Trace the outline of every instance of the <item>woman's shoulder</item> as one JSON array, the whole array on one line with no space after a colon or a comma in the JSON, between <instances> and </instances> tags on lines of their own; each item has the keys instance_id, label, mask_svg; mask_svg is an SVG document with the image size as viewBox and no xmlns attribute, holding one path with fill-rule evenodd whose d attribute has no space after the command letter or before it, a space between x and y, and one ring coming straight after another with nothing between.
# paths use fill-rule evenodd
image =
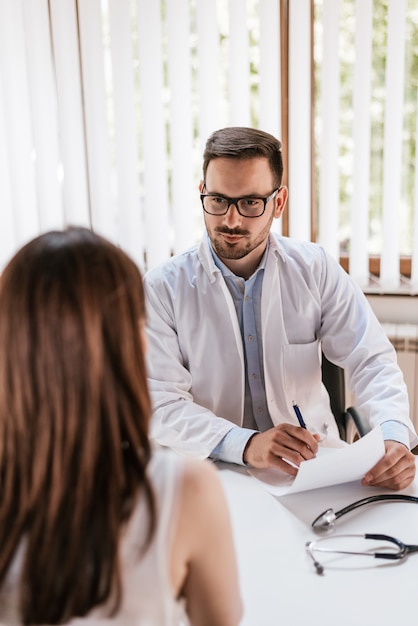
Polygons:
<instances>
[{"instance_id":1,"label":"woman's shoulder","mask_svg":"<svg viewBox=\"0 0 418 626\"><path fill-rule=\"evenodd\" d=\"M216 468L211 461L182 455L168 448L156 445L153 449L152 457L148 469L148 475L153 486L157 499L163 502L164 508L170 506L177 506L185 512L187 510L191 511L206 510L218 502L223 490Z\"/></svg>"},{"instance_id":2,"label":"woman's shoulder","mask_svg":"<svg viewBox=\"0 0 418 626\"><path fill-rule=\"evenodd\" d=\"M181 480L185 492L192 491L219 482L216 469L210 461L182 455L168 448L154 445L152 455L148 470L148 473L153 483L169 479L177 482Z\"/></svg>"}]
</instances>

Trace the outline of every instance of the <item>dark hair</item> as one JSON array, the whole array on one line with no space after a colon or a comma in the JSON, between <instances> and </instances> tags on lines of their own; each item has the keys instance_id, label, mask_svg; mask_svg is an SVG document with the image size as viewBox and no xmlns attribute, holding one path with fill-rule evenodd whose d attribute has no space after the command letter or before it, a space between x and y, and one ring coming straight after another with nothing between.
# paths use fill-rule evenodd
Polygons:
<instances>
[{"instance_id":1,"label":"dark hair","mask_svg":"<svg viewBox=\"0 0 418 626\"><path fill-rule=\"evenodd\" d=\"M145 470L151 454L148 433L150 409L140 325L145 316L142 277L136 265L122 250L87 229L73 227L62 231L43 234L25 245L8 264L0 279L0 586L3 582L18 547L23 543L25 549L19 586L21 618L24 624L58 624L86 614L94 607L109 600L110 614L117 612L121 596L121 578L118 549L121 530L133 511L139 494L146 499L150 513L144 550L151 539L155 525L155 504Z\"/></svg>"},{"instance_id":2,"label":"dark hair","mask_svg":"<svg viewBox=\"0 0 418 626\"><path fill-rule=\"evenodd\" d=\"M281 150L282 145L280 141L272 135L257 129L246 127L226 127L211 134L207 141L203 157L203 180L205 180L208 166L210 161L217 158L248 159L256 157L267 157L274 179L274 183L278 188L281 185L283 173L283 162Z\"/></svg>"}]
</instances>

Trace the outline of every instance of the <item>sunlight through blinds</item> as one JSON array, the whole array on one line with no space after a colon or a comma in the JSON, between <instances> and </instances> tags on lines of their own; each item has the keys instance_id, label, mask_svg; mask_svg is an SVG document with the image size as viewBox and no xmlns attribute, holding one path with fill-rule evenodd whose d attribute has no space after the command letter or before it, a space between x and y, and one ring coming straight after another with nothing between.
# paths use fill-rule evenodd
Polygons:
<instances>
[{"instance_id":1,"label":"sunlight through blinds","mask_svg":"<svg viewBox=\"0 0 418 626\"><path fill-rule=\"evenodd\" d=\"M33 236L47 229L74 223L89 226L125 248L145 271L199 241L204 226L198 190L205 142L211 131L225 126L246 125L262 128L282 139L281 112L288 113L289 236L304 240L316 239L336 258L349 255L349 271L362 288L374 293L418 290L418 181L410 174L416 161L417 94L414 75L418 14L410 0L386 0L378 5L372 0L291 0L288 4L289 24L281 47L279 0L179 0L175 3L139 0L2 0L0 7L0 190L1 196L0 269L12 251ZM411 281L399 273L406 252L412 255ZM288 63L288 102L281 98L281 71ZM380 261L380 277L370 277L369 265L372 254ZM281 59L288 33L288 59ZM281 232L281 221L274 223L273 229Z\"/></svg>"},{"instance_id":2,"label":"sunlight through blinds","mask_svg":"<svg viewBox=\"0 0 418 626\"><path fill-rule=\"evenodd\" d=\"M250 98L250 87L251 83L250 76L249 40L248 35L246 3L241 0L229 0L229 79L228 83L230 106L231 107L230 116L234 121L234 125L241 126L251 126Z\"/></svg>"},{"instance_id":3,"label":"sunlight through blinds","mask_svg":"<svg viewBox=\"0 0 418 626\"><path fill-rule=\"evenodd\" d=\"M290 237L309 241L311 237L311 221L310 217L311 209L311 34L310 30L311 14L311 0L291 0L289 7L289 147L289 229Z\"/></svg>"},{"instance_id":4,"label":"sunlight through blinds","mask_svg":"<svg viewBox=\"0 0 418 626\"><path fill-rule=\"evenodd\" d=\"M414 207L413 244L412 266L411 270L411 287L418 293L418 150L416 150L414 164ZM417 92L417 98L416 121L416 127L418 130L418 90Z\"/></svg>"},{"instance_id":5,"label":"sunlight through blinds","mask_svg":"<svg viewBox=\"0 0 418 626\"><path fill-rule=\"evenodd\" d=\"M203 151L205 139L215 130L222 126L223 114L222 106L225 100L220 96L223 92L223 79L221 58L219 21L213 0L196 0L196 32L195 36L196 54L196 65L199 69L197 76L198 107L199 149Z\"/></svg>"},{"instance_id":6,"label":"sunlight through blinds","mask_svg":"<svg viewBox=\"0 0 418 626\"><path fill-rule=\"evenodd\" d=\"M405 49L400 43L405 41L405 28L406 0L389 0L386 69L386 98L384 128L383 194L382 218L383 222L383 237L381 257L381 268L380 283L389 289L397 288L399 284L399 221L398 212L401 202L401 180L402 146Z\"/></svg>"},{"instance_id":7,"label":"sunlight through blinds","mask_svg":"<svg viewBox=\"0 0 418 626\"><path fill-rule=\"evenodd\" d=\"M112 197L110 157L110 151L106 105L105 71L103 53L103 41L100 0L89 0L89 2L78 2L80 32L81 62L83 77L83 85L87 148L91 219L93 228L100 234L110 238L114 237L116 229L116 217Z\"/></svg>"},{"instance_id":8,"label":"sunlight through blinds","mask_svg":"<svg viewBox=\"0 0 418 626\"><path fill-rule=\"evenodd\" d=\"M319 204L319 228L318 241L337 261L339 258L339 240L338 229L339 213L337 209L339 202L338 138L339 130L339 100L340 96L339 83L339 3L332 0L324 0L323 9L323 47L327 57L322 59L321 74L321 104L322 130L319 148L320 193Z\"/></svg>"},{"instance_id":9,"label":"sunlight through blinds","mask_svg":"<svg viewBox=\"0 0 418 626\"><path fill-rule=\"evenodd\" d=\"M0 7L0 72L1 194L1 266L12 250L42 231L71 224L89 226L125 248L143 269L150 268L201 239L203 220L198 190L204 145L209 134L219 127L238 125L261 127L280 137L280 17L278 0L219 0L183 0L173 3L120 0L21 0L2 0Z\"/></svg>"},{"instance_id":10,"label":"sunlight through blinds","mask_svg":"<svg viewBox=\"0 0 418 626\"><path fill-rule=\"evenodd\" d=\"M147 241L147 265L153 267L168 258L171 252L171 244L168 198L167 161L165 131L164 101L165 89L163 75L162 24L158 2L143 2L137 1L137 22L139 65L139 78L141 101L142 120L141 129L143 158L144 212L144 219Z\"/></svg>"},{"instance_id":11,"label":"sunlight through blinds","mask_svg":"<svg viewBox=\"0 0 418 626\"><path fill-rule=\"evenodd\" d=\"M330 0L315 0L315 40L313 48L315 67L315 180L319 181L317 198L318 226L317 241L337 259L348 254L350 274L363 289L375 293L410 292L417 289L408 278L401 274L401 266L406 256L405 251L416 246L418 235L414 235L414 198L411 161L417 150L416 123L411 121L411 111L416 111L416 56L418 13L407 0L387 0L377 7L373 0L358 0L350 2L334 2ZM378 261L371 275L371 257ZM294 150L295 137L290 137L290 148Z\"/></svg>"},{"instance_id":12,"label":"sunlight through blinds","mask_svg":"<svg viewBox=\"0 0 418 626\"><path fill-rule=\"evenodd\" d=\"M283 135L281 121L282 114L280 81L276 78L281 76L280 66L281 62L280 12L277 0L260 0L260 36L259 53L260 57L259 82L259 127L282 140ZM272 221L272 231L282 234L282 219Z\"/></svg>"},{"instance_id":13,"label":"sunlight through blinds","mask_svg":"<svg viewBox=\"0 0 418 626\"><path fill-rule=\"evenodd\" d=\"M20 246L39 232L39 222L36 193L35 166L36 155L33 142L30 103L25 46L23 7L22 3L11 0L4 0L0 4L0 53L2 62L0 66L1 94L3 101L4 126L8 160L8 174L10 178L10 188L13 205L12 210L12 219L15 243ZM19 67L19 72L15 72L15 67Z\"/></svg>"},{"instance_id":14,"label":"sunlight through blinds","mask_svg":"<svg viewBox=\"0 0 418 626\"><path fill-rule=\"evenodd\" d=\"M28 0L24 3L24 18L27 49L28 81L30 96L34 150L36 157L36 169L39 223L41 230L59 229L64 226L64 214L62 194L59 178L59 163L58 126L56 114L55 84L52 61L50 31L48 21L48 5L47 0L39 0L35 3Z\"/></svg>"},{"instance_id":15,"label":"sunlight through blinds","mask_svg":"<svg viewBox=\"0 0 418 626\"><path fill-rule=\"evenodd\" d=\"M14 252L16 239L15 234L15 229L13 217L13 204L11 182L11 176L6 141L7 138L4 120L5 118L2 99L0 97L0 194L1 200L0 221L0 271Z\"/></svg>"},{"instance_id":16,"label":"sunlight through blinds","mask_svg":"<svg viewBox=\"0 0 418 626\"><path fill-rule=\"evenodd\" d=\"M141 210L142 206L140 195L138 169L138 152L136 132L135 84L134 69L134 54L132 36L132 18L129 4L118 0L109 0L109 21L110 31L111 73L113 89L114 113L114 151L115 171L113 176L116 180L113 199L116 205L119 239L123 244L124 248L135 260L139 265L143 265L146 244L142 227Z\"/></svg>"},{"instance_id":17,"label":"sunlight through blinds","mask_svg":"<svg viewBox=\"0 0 418 626\"><path fill-rule=\"evenodd\" d=\"M260 17L259 58L259 87L260 91L259 104L259 126L263 129L277 137L282 139L281 117L282 109L280 95L280 81L281 71L280 67L281 59L280 17L279 4L276 0L260 0Z\"/></svg>"},{"instance_id":18,"label":"sunlight through blinds","mask_svg":"<svg viewBox=\"0 0 418 626\"><path fill-rule=\"evenodd\" d=\"M191 66L192 68L188 25L190 21L190 4L188 0L179 0L175 3L167 3L167 37L168 83L171 95L170 100L171 111L169 132L170 142L171 178L171 208L173 215L174 240L176 250L182 250L189 246L195 235L193 221L190 214L190 206L199 201L198 192L198 182L193 167L193 129L190 122L193 118L192 103Z\"/></svg>"},{"instance_id":19,"label":"sunlight through blinds","mask_svg":"<svg viewBox=\"0 0 418 626\"><path fill-rule=\"evenodd\" d=\"M370 142L371 124L370 104L371 100L372 26L372 16L373 4L372 0L356 0L355 15L355 50L353 96L353 176L351 208L351 241L349 254L350 268L350 273L356 282L362 287L367 287L369 280L369 270L367 246L368 241L369 205Z\"/></svg>"},{"instance_id":20,"label":"sunlight through blinds","mask_svg":"<svg viewBox=\"0 0 418 626\"><path fill-rule=\"evenodd\" d=\"M80 69L79 46L76 7L73 2L63 2L59 0L50 0L49 6L50 10L51 29L53 34L54 74L57 99L57 113L58 133L60 148L60 161L62 189L66 224L90 226L89 195L87 173L87 159L84 132L83 109L83 96Z\"/></svg>"}]
</instances>

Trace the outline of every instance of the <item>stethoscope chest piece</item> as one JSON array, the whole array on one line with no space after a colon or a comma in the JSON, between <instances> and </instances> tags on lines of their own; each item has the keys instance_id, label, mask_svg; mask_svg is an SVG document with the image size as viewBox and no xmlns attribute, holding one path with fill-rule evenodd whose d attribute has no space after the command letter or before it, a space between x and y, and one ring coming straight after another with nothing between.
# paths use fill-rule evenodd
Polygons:
<instances>
[{"instance_id":1,"label":"stethoscope chest piece","mask_svg":"<svg viewBox=\"0 0 418 626\"><path fill-rule=\"evenodd\" d=\"M334 528L337 517L333 509L329 508L318 516L312 523L313 530L318 533L322 533L330 531Z\"/></svg>"}]
</instances>

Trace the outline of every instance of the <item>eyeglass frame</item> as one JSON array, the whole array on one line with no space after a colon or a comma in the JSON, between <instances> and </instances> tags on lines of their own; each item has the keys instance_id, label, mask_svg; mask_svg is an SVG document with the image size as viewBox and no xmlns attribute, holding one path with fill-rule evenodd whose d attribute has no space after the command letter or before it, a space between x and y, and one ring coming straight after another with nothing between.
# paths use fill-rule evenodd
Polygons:
<instances>
[{"instance_id":1,"label":"eyeglass frame","mask_svg":"<svg viewBox=\"0 0 418 626\"><path fill-rule=\"evenodd\" d=\"M279 188L274 189L272 193L266 197L250 196L236 197L234 198L215 193L200 194L201 201L204 212L210 215L217 217L223 216L227 214L231 205L235 206L240 216L247 218L252 219L260 217L264 214L266 209L267 203L275 197L282 187L283 186L277 187ZM264 208L260 214L251 216L242 214L238 206L238 201L246 199L253 199L262 200L264 204ZM228 204L226 209L224 213L211 213L205 209L204 202L204 197L217 197L226 200ZM204 182L203 187L204 189L206 186Z\"/></svg>"},{"instance_id":2,"label":"eyeglass frame","mask_svg":"<svg viewBox=\"0 0 418 626\"><path fill-rule=\"evenodd\" d=\"M317 561L314 555L315 548L319 552L324 552L336 554L356 555L365 556L371 556L378 559L382 559L394 561L400 561L406 559L409 553L418 552L418 545L406 544L394 537L384 534L367 533L365 534L353 534L335 535L328 537L324 537L306 542L305 547L308 553L312 558L317 574L322 575L324 571L324 566ZM360 552L358 551L320 548L314 545L324 540L335 538L347 538L349 537L360 537L365 539L369 539L381 541L386 541L393 544L398 548L397 552L388 553L382 552Z\"/></svg>"}]
</instances>

